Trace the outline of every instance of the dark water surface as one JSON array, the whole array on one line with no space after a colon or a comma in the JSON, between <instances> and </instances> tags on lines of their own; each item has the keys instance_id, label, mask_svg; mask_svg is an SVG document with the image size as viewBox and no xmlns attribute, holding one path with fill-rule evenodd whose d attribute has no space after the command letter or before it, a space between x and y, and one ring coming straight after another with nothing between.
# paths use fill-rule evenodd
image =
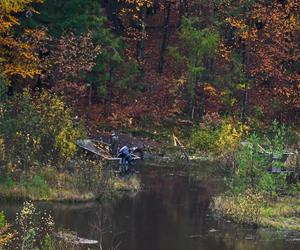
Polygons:
<instances>
[{"instance_id":1,"label":"dark water surface","mask_svg":"<svg viewBox=\"0 0 300 250\"><path fill-rule=\"evenodd\" d=\"M150 168L141 171L139 176L145 190L136 194L126 195L112 202L92 202L75 204L71 203L38 203L36 207L48 210L53 216L57 226L77 232L79 236L90 239L103 239L103 249L110 249L114 246L120 245L118 249L125 250L217 250L221 249L252 250L262 249L271 250L300 250L300 234L291 232L281 232L263 229L256 230L239 226L213 218L209 209L210 197L218 188L218 178L211 174L203 178L194 178L179 172L173 172L156 168ZM7 215L9 220L13 220L16 212L20 210L21 204L1 201L0 207Z\"/></svg>"}]
</instances>

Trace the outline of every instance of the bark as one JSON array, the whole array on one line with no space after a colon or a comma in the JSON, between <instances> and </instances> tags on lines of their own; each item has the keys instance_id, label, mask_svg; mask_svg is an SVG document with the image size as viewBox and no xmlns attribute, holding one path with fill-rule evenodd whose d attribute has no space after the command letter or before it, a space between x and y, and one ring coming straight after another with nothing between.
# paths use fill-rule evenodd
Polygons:
<instances>
[{"instance_id":1,"label":"bark","mask_svg":"<svg viewBox=\"0 0 300 250\"><path fill-rule=\"evenodd\" d=\"M139 64L140 76L140 80L143 81L144 77L144 68L143 64L144 60L144 52L145 34L146 29L145 28L145 21L147 8L146 1L144 1L144 3L143 7L141 11L141 24L140 26L141 38L138 42L137 45L137 59Z\"/></svg>"},{"instance_id":2,"label":"bark","mask_svg":"<svg viewBox=\"0 0 300 250\"><path fill-rule=\"evenodd\" d=\"M113 69L114 68L110 67L109 72L109 78L107 82L108 92L107 102L105 103L107 103L106 108L106 117L107 117L111 116L112 112L112 90L113 88L112 83L112 79Z\"/></svg>"},{"instance_id":3,"label":"bark","mask_svg":"<svg viewBox=\"0 0 300 250\"><path fill-rule=\"evenodd\" d=\"M249 100L249 81L246 81L243 96L242 106L241 119L243 121L245 121L247 115ZM247 44L247 42L244 42L244 61L246 69L246 75L247 79L250 79L249 67L250 65L250 54L251 44L251 40L249 40ZM253 23L251 22L250 22L249 29L250 31L252 28Z\"/></svg>"},{"instance_id":4,"label":"bark","mask_svg":"<svg viewBox=\"0 0 300 250\"><path fill-rule=\"evenodd\" d=\"M164 61L164 55L167 47L169 35L169 25L171 9L171 4L173 3L172 1L168 1L166 0L165 3L166 9L165 7L164 14L164 23L163 28L164 26L163 35L163 39L161 47L160 57L159 62L158 72L161 74L163 73Z\"/></svg>"}]
</instances>

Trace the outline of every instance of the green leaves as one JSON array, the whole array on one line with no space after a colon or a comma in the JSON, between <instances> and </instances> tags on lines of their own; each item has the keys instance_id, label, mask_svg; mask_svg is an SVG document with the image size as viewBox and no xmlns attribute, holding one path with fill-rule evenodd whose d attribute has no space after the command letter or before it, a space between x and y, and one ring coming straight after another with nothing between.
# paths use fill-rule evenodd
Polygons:
<instances>
[{"instance_id":1,"label":"green leaves","mask_svg":"<svg viewBox=\"0 0 300 250\"><path fill-rule=\"evenodd\" d=\"M1 211L0 212L0 229L4 227L6 224L7 223L5 217L4 213Z\"/></svg>"},{"instance_id":2,"label":"green leaves","mask_svg":"<svg viewBox=\"0 0 300 250\"><path fill-rule=\"evenodd\" d=\"M29 90L26 90L14 98L3 103L0 107L3 113L0 117L0 135L3 135L5 150L5 160L14 163L19 167L31 167L35 164L46 164L51 161L56 162L63 161L70 158L75 151L75 141L77 137L81 136L82 129L79 127L75 128L73 121L71 108L67 107L60 97L44 92L38 96L32 96Z\"/></svg>"},{"instance_id":3,"label":"green leaves","mask_svg":"<svg viewBox=\"0 0 300 250\"><path fill-rule=\"evenodd\" d=\"M196 28L196 19L194 19L183 17L182 24L179 34L182 41L183 48L186 48L187 56L191 59L196 57L196 61L200 61L206 57L210 57L214 55L219 43L219 35L216 31L211 28L207 28L201 29Z\"/></svg>"}]
</instances>

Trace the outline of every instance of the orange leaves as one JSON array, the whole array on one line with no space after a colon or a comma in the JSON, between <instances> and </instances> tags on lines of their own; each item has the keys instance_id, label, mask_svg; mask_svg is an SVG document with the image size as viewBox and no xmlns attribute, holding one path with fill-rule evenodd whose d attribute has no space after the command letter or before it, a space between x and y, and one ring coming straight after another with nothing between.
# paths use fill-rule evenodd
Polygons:
<instances>
[{"instance_id":1,"label":"orange leaves","mask_svg":"<svg viewBox=\"0 0 300 250\"><path fill-rule=\"evenodd\" d=\"M0 225L0 249L2 249L13 239L14 235L14 233L8 231L12 231L10 230L10 226L11 225L7 224L2 227Z\"/></svg>"},{"instance_id":2,"label":"orange leaves","mask_svg":"<svg viewBox=\"0 0 300 250\"><path fill-rule=\"evenodd\" d=\"M225 45L224 41L221 40L219 43L218 54L219 55L227 62L229 62L231 53L231 48L229 48L229 47Z\"/></svg>"},{"instance_id":3,"label":"orange leaves","mask_svg":"<svg viewBox=\"0 0 300 250\"><path fill-rule=\"evenodd\" d=\"M274 4L272 6L261 8L257 7L252 17L262 21L264 25L263 31L259 34L259 38L255 45L255 50L253 55L255 60L255 64L251 70L254 77L259 79L270 80L280 83L292 83L300 79L300 75L295 72L291 72L290 66L297 61L297 56L300 52L300 48L297 39L297 33L300 27L298 18L299 14L299 3L292 0L289 0L286 5ZM261 69L257 68L257 63L261 65Z\"/></svg>"},{"instance_id":4,"label":"orange leaves","mask_svg":"<svg viewBox=\"0 0 300 250\"><path fill-rule=\"evenodd\" d=\"M35 51L33 44L27 39L37 33L32 31L30 35L28 30L22 38L15 38L13 34L13 27L20 24L18 18L14 16L14 14L28 10L33 11L33 9L29 5L33 3L42 2L42 0L0 0L0 47L2 47L0 54L0 77L7 83L9 83L12 76L14 75L18 75L24 78L28 77L33 78L35 74L40 74L41 72L38 61L38 56Z\"/></svg>"},{"instance_id":5,"label":"orange leaves","mask_svg":"<svg viewBox=\"0 0 300 250\"><path fill-rule=\"evenodd\" d=\"M231 26L236 28L239 29L245 30L247 27L247 26L244 20L239 20L232 17L228 17L227 19L226 17L226 20Z\"/></svg>"},{"instance_id":6,"label":"orange leaves","mask_svg":"<svg viewBox=\"0 0 300 250\"><path fill-rule=\"evenodd\" d=\"M89 32L78 37L73 33L69 33L62 36L58 42L57 49L54 56L54 62L58 67L59 72L62 78L66 79L72 76L78 77L81 72L90 72L96 64L95 60L102 51L101 46L93 44L92 34L93 33Z\"/></svg>"},{"instance_id":7,"label":"orange leaves","mask_svg":"<svg viewBox=\"0 0 300 250\"><path fill-rule=\"evenodd\" d=\"M204 87L204 91L209 95L212 96L216 96L218 95L218 91L217 90L212 84L206 83Z\"/></svg>"},{"instance_id":8,"label":"orange leaves","mask_svg":"<svg viewBox=\"0 0 300 250\"><path fill-rule=\"evenodd\" d=\"M236 36L236 47L244 52L248 76L252 78L256 84L276 86L273 93L276 98L281 98L281 103L285 104L294 105L300 99L299 92L296 87L300 80L300 75L294 66L299 62L300 56L299 32L300 28L299 16L300 10L300 2L295 0L287 0L283 5L276 1L272 3L258 3L253 5L247 13L244 13L243 18L236 18L230 17L225 20L234 28ZM226 54L223 47L221 53Z\"/></svg>"}]
</instances>

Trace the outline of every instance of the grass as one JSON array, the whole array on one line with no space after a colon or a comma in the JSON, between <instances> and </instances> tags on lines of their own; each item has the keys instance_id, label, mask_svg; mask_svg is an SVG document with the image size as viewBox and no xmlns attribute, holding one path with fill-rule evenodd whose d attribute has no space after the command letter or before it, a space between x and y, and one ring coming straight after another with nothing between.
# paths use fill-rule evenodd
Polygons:
<instances>
[{"instance_id":1,"label":"grass","mask_svg":"<svg viewBox=\"0 0 300 250\"><path fill-rule=\"evenodd\" d=\"M300 231L300 197L283 197L276 200L277 201L272 201L268 203L269 204L262 209L262 216L261 225L267 227L272 227L280 229L287 229L291 230Z\"/></svg>"},{"instance_id":2,"label":"grass","mask_svg":"<svg viewBox=\"0 0 300 250\"><path fill-rule=\"evenodd\" d=\"M32 171L18 178L6 177L7 178L0 177L0 199L9 200L25 200L29 199L35 201L86 201L93 200L113 194L119 191L136 191L140 190L140 180L136 177L122 179L115 177L110 174L104 174L101 169L96 166L95 168L87 171L86 169L79 169L71 171L59 171L50 167L46 167L32 170Z\"/></svg>"},{"instance_id":3,"label":"grass","mask_svg":"<svg viewBox=\"0 0 300 250\"><path fill-rule=\"evenodd\" d=\"M142 189L141 184L139 178L135 175L132 176L124 178L117 178L117 177L112 179L113 187L114 190L121 191L131 191L136 192Z\"/></svg>"},{"instance_id":4,"label":"grass","mask_svg":"<svg viewBox=\"0 0 300 250\"><path fill-rule=\"evenodd\" d=\"M296 231L300 231L300 197L289 197L291 196L280 197L274 200L270 200L265 198L264 201L258 204L260 210L253 214L253 218L249 218L248 214L251 209L245 202L239 202L235 195L223 195L214 198L214 202L212 208L215 213L230 219L237 223L244 224L253 224L258 226ZM241 213L242 210L247 211L247 213ZM232 211L236 212L233 215Z\"/></svg>"},{"instance_id":5,"label":"grass","mask_svg":"<svg viewBox=\"0 0 300 250\"><path fill-rule=\"evenodd\" d=\"M81 192L75 189L65 189L49 188L46 193L38 188L34 188L28 191L23 185L17 185L13 187L15 188L11 188L0 186L0 198L4 200L22 200L45 201L85 201L94 200L98 197L92 192Z\"/></svg>"}]
</instances>

